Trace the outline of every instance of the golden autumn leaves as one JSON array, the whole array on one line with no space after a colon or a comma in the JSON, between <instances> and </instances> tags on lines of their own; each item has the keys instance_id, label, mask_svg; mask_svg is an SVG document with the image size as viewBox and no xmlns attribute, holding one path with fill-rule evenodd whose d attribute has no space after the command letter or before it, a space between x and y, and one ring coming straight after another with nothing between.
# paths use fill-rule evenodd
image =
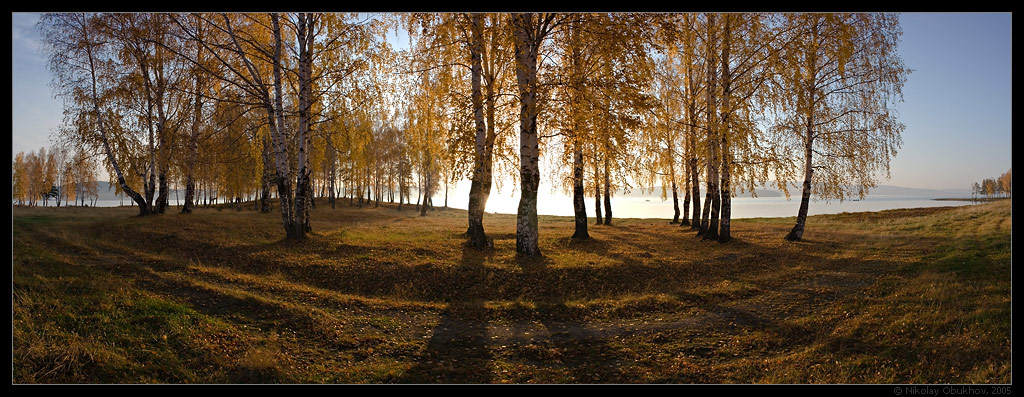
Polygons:
<instances>
[{"instance_id":1,"label":"golden autumn leaves","mask_svg":"<svg viewBox=\"0 0 1024 397\"><path fill-rule=\"evenodd\" d=\"M866 193L899 147L902 128L892 109L908 73L898 55L899 19L889 14L399 14L371 16L299 13L295 14L72 14L47 16L42 25L55 79L66 82L57 93L67 99L69 114L90 120L76 137L85 146L104 151L108 170L129 185L144 185L137 201L143 214L161 208L150 196L164 197L168 183L197 184L226 196L258 196L266 204L272 184L277 185L286 235L299 239L309 230L308 213L315 193L326 190L348 196L409 199L415 184L417 200L427 204L439 185L471 178L469 233L476 247L488 245L481 221L496 167L497 178L518 181L521 199L517 252L538 256L535 197L543 174L580 196L604 194L605 223L610 223L610 194L636 186L671 185L684 201L681 223L695 227L706 240L730 241L731 196L775 180L784 191L790 182L803 180L802 202L810 197L839 198ZM409 48L394 48L386 38L396 27L404 27L412 39ZM586 239L586 210L583 198L573 200L581 229L573 235ZM543 153L556 153L555 170L540 170ZM800 239L807 208L803 205L792 238ZM113 75L134 76L120 84Z\"/></svg>"}]
</instances>

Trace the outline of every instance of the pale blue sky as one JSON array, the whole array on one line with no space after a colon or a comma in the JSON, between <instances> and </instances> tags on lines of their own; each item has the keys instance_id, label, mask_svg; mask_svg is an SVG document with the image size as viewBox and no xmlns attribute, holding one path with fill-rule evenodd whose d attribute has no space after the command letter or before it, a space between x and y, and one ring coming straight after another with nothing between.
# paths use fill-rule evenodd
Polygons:
<instances>
[{"instance_id":1,"label":"pale blue sky","mask_svg":"<svg viewBox=\"0 0 1024 397\"><path fill-rule=\"evenodd\" d=\"M901 120L907 126L903 136L903 147L892 163L892 179L888 184L908 187L966 189L974 182L989 177L997 177L1011 168L1012 82L1012 18L1010 13L908 13L901 16L903 33L900 51L907 67L915 70L909 77L904 89L904 102L900 107Z\"/></svg>"},{"instance_id":2,"label":"pale blue sky","mask_svg":"<svg viewBox=\"0 0 1024 397\"><path fill-rule=\"evenodd\" d=\"M972 182L991 177L997 177L1011 167L1012 81L1012 17L1010 13L906 13L901 16L903 34L900 52L907 67L914 69L904 88L904 102L899 107L901 119L907 128L903 135L904 145L891 164L891 180L880 179L879 184L935 189L968 189ZM12 13L12 154L36 150L49 144L49 135L61 124L62 105L52 98L46 61L38 48L39 33L34 29L39 14Z\"/></svg>"}]
</instances>

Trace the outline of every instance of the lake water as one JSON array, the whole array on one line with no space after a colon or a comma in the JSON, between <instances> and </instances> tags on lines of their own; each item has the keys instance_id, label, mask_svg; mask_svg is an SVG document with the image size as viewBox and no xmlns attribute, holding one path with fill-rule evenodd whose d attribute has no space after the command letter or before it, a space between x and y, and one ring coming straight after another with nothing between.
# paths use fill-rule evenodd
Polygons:
<instances>
[{"instance_id":1,"label":"lake water","mask_svg":"<svg viewBox=\"0 0 1024 397\"><path fill-rule=\"evenodd\" d=\"M811 200L809 208L809 215L842 213L843 212L871 212L891 209L972 205L970 201L937 201L932 199L938 197L894 195L874 195L858 201L846 200L841 203L837 200L828 202ZM766 217L796 217L800 204L798 194L788 200L784 197L735 197L732 201L732 219ZM671 219L673 215L673 208L671 199L663 201L659 197L626 195L612 197L613 216L619 218L652 218ZM558 193L540 192L538 196L538 214L572 216L573 212L571 197ZM507 192L493 192L487 203L487 212L508 213L514 214L517 210L519 198L518 192L513 193ZM448 202L450 207L466 209L468 201L468 188L459 183L458 187L449 191ZM113 207L121 205L121 200L99 200L96 206ZM594 197L588 197L585 203L589 217L594 217ZM444 206L444 196L443 192L433 198L435 206ZM170 205L180 205L180 201L172 200ZM123 200L124 205L131 205L130 200Z\"/></svg>"},{"instance_id":2,"label":"lake water","mask_svg":"<svg viewBox=\"0 0 1024 397\"><path fill-rule=\"evenodd\" d=\"M811 200L808 210L809 215L842 213L843 212L869 212L901 208L912 208L969 205L971 202L955 201L936 201L926 197L890 196L875 196L858 201L828 202ZM788 200L784 197L754 198L745 197L732 199L732 219L768 217L796 217L800 204L798 197ZM670 200L663 202L659 199L621 198L618 203L613 202L613 215L619 217L654 218L671 218L673 214L673 206Z\"/></svg>"},{"instance_id":3,"label":"lake water","mask_svg":"<svg viewBox=\"0 0 1024 397\"><path fill-rule=\"evenodd\" d=\"M870 196L860 201L832 201L828 202L811 200L808 210L809 215L842 213L843 212L870 212L891 209L971 205L970 201L936 201L929 197L903 196ZM784 197L737 197L732 199L732 219L767 217L796 217L800 205L799 196L788 200ZM628 196L612 197L613 216L621 218L654 218L671 219L674 212L671 199L663 201L658 197L632 197ZM544 215L556 215L573 216L572 199L566 196L550 195L546 197L538 196L538 213ZM487 207L489 212L515 213L518 203L518 195L511 197L492 195ZM585 203L589 217L594 215L594 197L589 197ZM681 213L683 200L679 199Z\"/></svg>"}]
</instances>

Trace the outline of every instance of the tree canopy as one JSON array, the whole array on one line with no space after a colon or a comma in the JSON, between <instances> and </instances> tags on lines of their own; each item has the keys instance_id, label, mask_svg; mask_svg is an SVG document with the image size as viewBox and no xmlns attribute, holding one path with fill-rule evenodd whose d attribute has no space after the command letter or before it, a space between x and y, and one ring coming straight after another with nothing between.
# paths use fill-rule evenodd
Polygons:
<instances>
[{"instance_id":1,"label":"tree canopy","mask_svg":"<svg viewBox=\"0 0 1024 397\"><path fill-rule=\"evenodd\" d=\"M99 154L103 168L143 214L164 213L172 186L186 187L185 214L203 197L258 198L262 212L271 212L271 187L275 185L285 236L300 241L312 228L308 217L317 197L348 197L350 204L411 203L413 193L425 216L434 196L460 180L471 180L467 240L478 249L490 246L481 224L492 184L510 183L521 193L516 250L523 255L539 255L536 194L543 179L572 194L577 223L575 238L588 238L585 195L595 195L599 223L612 224L611 199L615 192L661 185L663 198L671 191L675 205L673 221L692 226L706 239L730 241L731 198L774 180L783 191L802 182L801 207L790 240L802 237L809 198L840 199L867 194L902 146L897 108L908 73L897 51L900 34L898 15L877 13L701 13L386 14L280 13L66 13L44 15L39 25L47 51L55 95L65 100L65 125L59 136L90 155ZM26 203L75 178L64 153L50 163L41 152L16 157L13 178L15 198ZM411 44L399 48L389 37L405 32ZM1009 193L1009 176L997 184ZM679 195L685 196L680 222ZM52 176L31 178L33 172Z\"/></svg>"}]
</instances>

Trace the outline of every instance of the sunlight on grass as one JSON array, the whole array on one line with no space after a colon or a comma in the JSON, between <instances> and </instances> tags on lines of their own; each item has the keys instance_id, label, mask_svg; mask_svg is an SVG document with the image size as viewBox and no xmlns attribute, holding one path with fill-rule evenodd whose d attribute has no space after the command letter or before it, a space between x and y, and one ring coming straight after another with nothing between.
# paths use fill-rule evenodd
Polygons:
<instances>
[{"instance_id":1,"label":"sunlight on grass","mask_svg":"<svg viewBox=\"0 0 1024 397\"><path fill-rule=\"evenodd\" d=\"M464 246L465 211L439 210L425 217L391 207L314 209L314 233L303 243L282 241L278 217L246 211L202 209L195 214L135 217L131 208L70 209L15 208L12 305L14 383L687 383L994 383L1009 382L1010 202L1004 201L971 206L811 216L804 241L793 244L782 240L793 219L735 220L732 243L700 242L688 231L660 220L622 219L614 226L591 226L592 241L573 241L571 218L541 217L542 259L516 257L514 215L487 215L485 225L496 246L484 251Z\"/></svg>"}]
</instances>

